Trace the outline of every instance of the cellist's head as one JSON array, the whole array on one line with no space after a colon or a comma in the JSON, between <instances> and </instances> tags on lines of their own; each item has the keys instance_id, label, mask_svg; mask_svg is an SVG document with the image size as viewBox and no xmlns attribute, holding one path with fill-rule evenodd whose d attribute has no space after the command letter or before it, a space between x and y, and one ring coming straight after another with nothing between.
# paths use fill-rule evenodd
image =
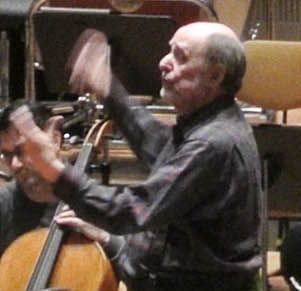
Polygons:
<instances>
[{"instance_id":1,"label":"cellist's head","mask_svg":"<svg viewBox=\"0 0 301 291\"><path fill-rule=\"evenodd\" d=\"M0 151L1 157L11 174L16 180L20 187L29 198L34 201L39 202L53 201L53 195L46 194L52 191L50 184L40 177L39 173L35 173L32 169L28 168L23 162L23 155L20 149L21 140L16 129L9 123L9 115L20 105L20 101L12 103L1 110L0 115ZM59 129L62 123L62 117L56 116L51 116L51 110L42 104L35 103L33 104L29 104L36 122L50 137L52 141L56 146L59 153L61 143L61 133Z\"/></svg>"}]
</instances>

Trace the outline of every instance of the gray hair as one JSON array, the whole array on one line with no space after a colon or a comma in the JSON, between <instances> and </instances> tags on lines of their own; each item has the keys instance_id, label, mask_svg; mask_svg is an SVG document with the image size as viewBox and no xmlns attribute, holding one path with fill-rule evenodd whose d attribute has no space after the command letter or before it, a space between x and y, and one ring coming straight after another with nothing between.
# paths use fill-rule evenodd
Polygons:
<instances>
[{"instance_id":1,"label":"gray hair","mask_svg":"<svg viewBox=\"0 0 301 291\"><path fill-rule=\"evenodd\" d=\"M219 64L224 65L226 70L224 78L221 84L221 87L226 94L235 95L241 87L244 74L246 70L246 59L244 49L242 44L237 40L232 37L226 35L220 34L213 34L207 38L204 50L204 54L205 62L210 65Z\"/></svg>"}]
</instances>

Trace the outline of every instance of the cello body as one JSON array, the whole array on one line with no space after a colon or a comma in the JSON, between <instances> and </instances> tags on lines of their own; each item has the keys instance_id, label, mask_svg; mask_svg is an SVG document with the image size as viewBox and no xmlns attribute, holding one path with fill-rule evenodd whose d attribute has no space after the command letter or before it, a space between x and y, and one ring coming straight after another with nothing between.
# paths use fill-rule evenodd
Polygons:
<instances>
[{"instance_id":1,"label":"cello body","mask_svg":"<svg viewBox=\"0 0 301 291\"><path fill-rule=\"evenodd\" d=\"M99 245L86 239L80 234L76 232L72 232L68 237L67 241L62 246L49 283L48 288L55 288L66 289L72 291L114 291L118 290L118 282L116 278L110 262ZM48 229L44 228L35 230L25 234L17 239L10 245L1 258L0 263L0 291L25 291L29 280L47 235Z\"/></svg>"},{"instance_id":2,"label":"cello body","mask_svg":"<svg viewBox=\"0 0 301 291\"><path fill-rule=\"evenodd\" d=\"M111 263L101 248L97 243L87 239L81 234L75 231L70 231L57 225L53 219L49 228L42 228L31 231L17 238L5 251L0 260L0 291L40 291L46 288L58 288L55 290L82 291L118 291L118 281L114 273ZM110 122L105 120L96 122L92 127L78 156L74 166L80 171L84 172L88 164L92 154L96 149L101 150L100 146L103 135L110 131ZM59 213L64 205L64 202L59 202L55 213ZM88 138L95 138L94 144L90 143Z\"/></svg>"}]
</instances>

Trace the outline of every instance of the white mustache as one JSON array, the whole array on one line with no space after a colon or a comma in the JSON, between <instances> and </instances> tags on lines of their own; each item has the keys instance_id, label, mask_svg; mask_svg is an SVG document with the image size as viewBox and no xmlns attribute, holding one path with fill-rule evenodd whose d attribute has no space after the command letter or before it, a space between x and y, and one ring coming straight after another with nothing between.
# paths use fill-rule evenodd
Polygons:
<instances>
[{"instance_id":1,"label":"white mustache","mask_svg":"<svg viewBox=\"0 0 301 291\"><path fill-rule=\"evenodd\" d=\"M164 71L161 73L161 78L165 80L171 79L170 78L172 75L172 73Z\"/></svg>"},{"instance_id":2,"label":"white mustache","mask_svg":"<svg viewBox=\"0 0 301 291\"><path fill-rule=\"evenodd\" d=\"M161 75L161 79L162 81L171 82L174 78L175 77L174 73L170 72L162 72Z\"/></svg>"},{"instance_id":3,"label":"white mustache","mask_svg":"<svg viewBox=\"0 0 301 291\"><path fill-rule=\"evenodd\" d=\"M164 70L161 74L161 78L164 79L168 73L165 71Z\"/></svg>"}]
</instances>

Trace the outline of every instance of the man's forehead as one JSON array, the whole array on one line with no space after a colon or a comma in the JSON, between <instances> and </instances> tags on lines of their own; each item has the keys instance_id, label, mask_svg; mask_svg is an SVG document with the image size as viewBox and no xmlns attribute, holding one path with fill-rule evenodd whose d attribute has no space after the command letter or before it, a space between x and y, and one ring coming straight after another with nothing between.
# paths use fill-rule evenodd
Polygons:
<instances>
[{"instance_id":1,"label":"man's forehead","mask_svg":"<svg viewBox=\"0 0 301 291\"><path fill-rule=\"evenodd\" d=\"M191 23L181 27L176 31L171 41L172 42L186 42L189 47L195 47L192 49L196 49L204 44L209 37L216 34L221 35L227 36L231 38L236 41L238 40L236 34L228 27L220 23L210 22L194 22L196 23Z\"/></svg>"},{"instance_id":2,"label":"man's forehead","mask_svg":"<svg viewBox=\"0 0 301 291\"><path fill-rule=\"evenodd\" d=\"M205 42L206 38L204 35L204 37L198 33L192 33L188 30L178 30L174 35L170 41L169 43L171 47L177 47L184 51L185 52L187 56L192 55L199 54L202 50L204 47Z\"/></svg>"},{"instance_id":3,"label":"man's forehead","mask_svg":"<svg viewBox=\"0 0 301 291\"><path fill-rule=\"evenodd\" d=\"M196 42L194 41L200 42L204 41L206 37L210 34L210 30L206 29L203 28L207 27L200 24L188 24L190 25L183 26L178 29L173 36L172 41L185 42L190 42L188 43Z\"/></svg>"},{"instance_id":4,"label":"man's forehead","mask_svg":"<svg viewBox=\"0 0 301 291\"><path fill-rule=\"evenodd\" d=\"M3 131L0 132L0 150L10 150L14 149L16 145L17 145L20 138L20 137L17 131L14 127L10 126L7 130Z\"/></svg>"},{"instance_id":5,"label":"man's forehead","mask_svg":"<svg viewBox=\"0 0 301 291\"><path fill-rule=\"evenodd\" d=\"M202 36L204 36L212 34L220 34L227 35L230 37L237 38L237 36L233 30L229 27L221 23L215 22L195 22L180 27L175 33L175 34L184 32L188 32L188 33L197 35Z\"/></svg>"}]
</instances>

